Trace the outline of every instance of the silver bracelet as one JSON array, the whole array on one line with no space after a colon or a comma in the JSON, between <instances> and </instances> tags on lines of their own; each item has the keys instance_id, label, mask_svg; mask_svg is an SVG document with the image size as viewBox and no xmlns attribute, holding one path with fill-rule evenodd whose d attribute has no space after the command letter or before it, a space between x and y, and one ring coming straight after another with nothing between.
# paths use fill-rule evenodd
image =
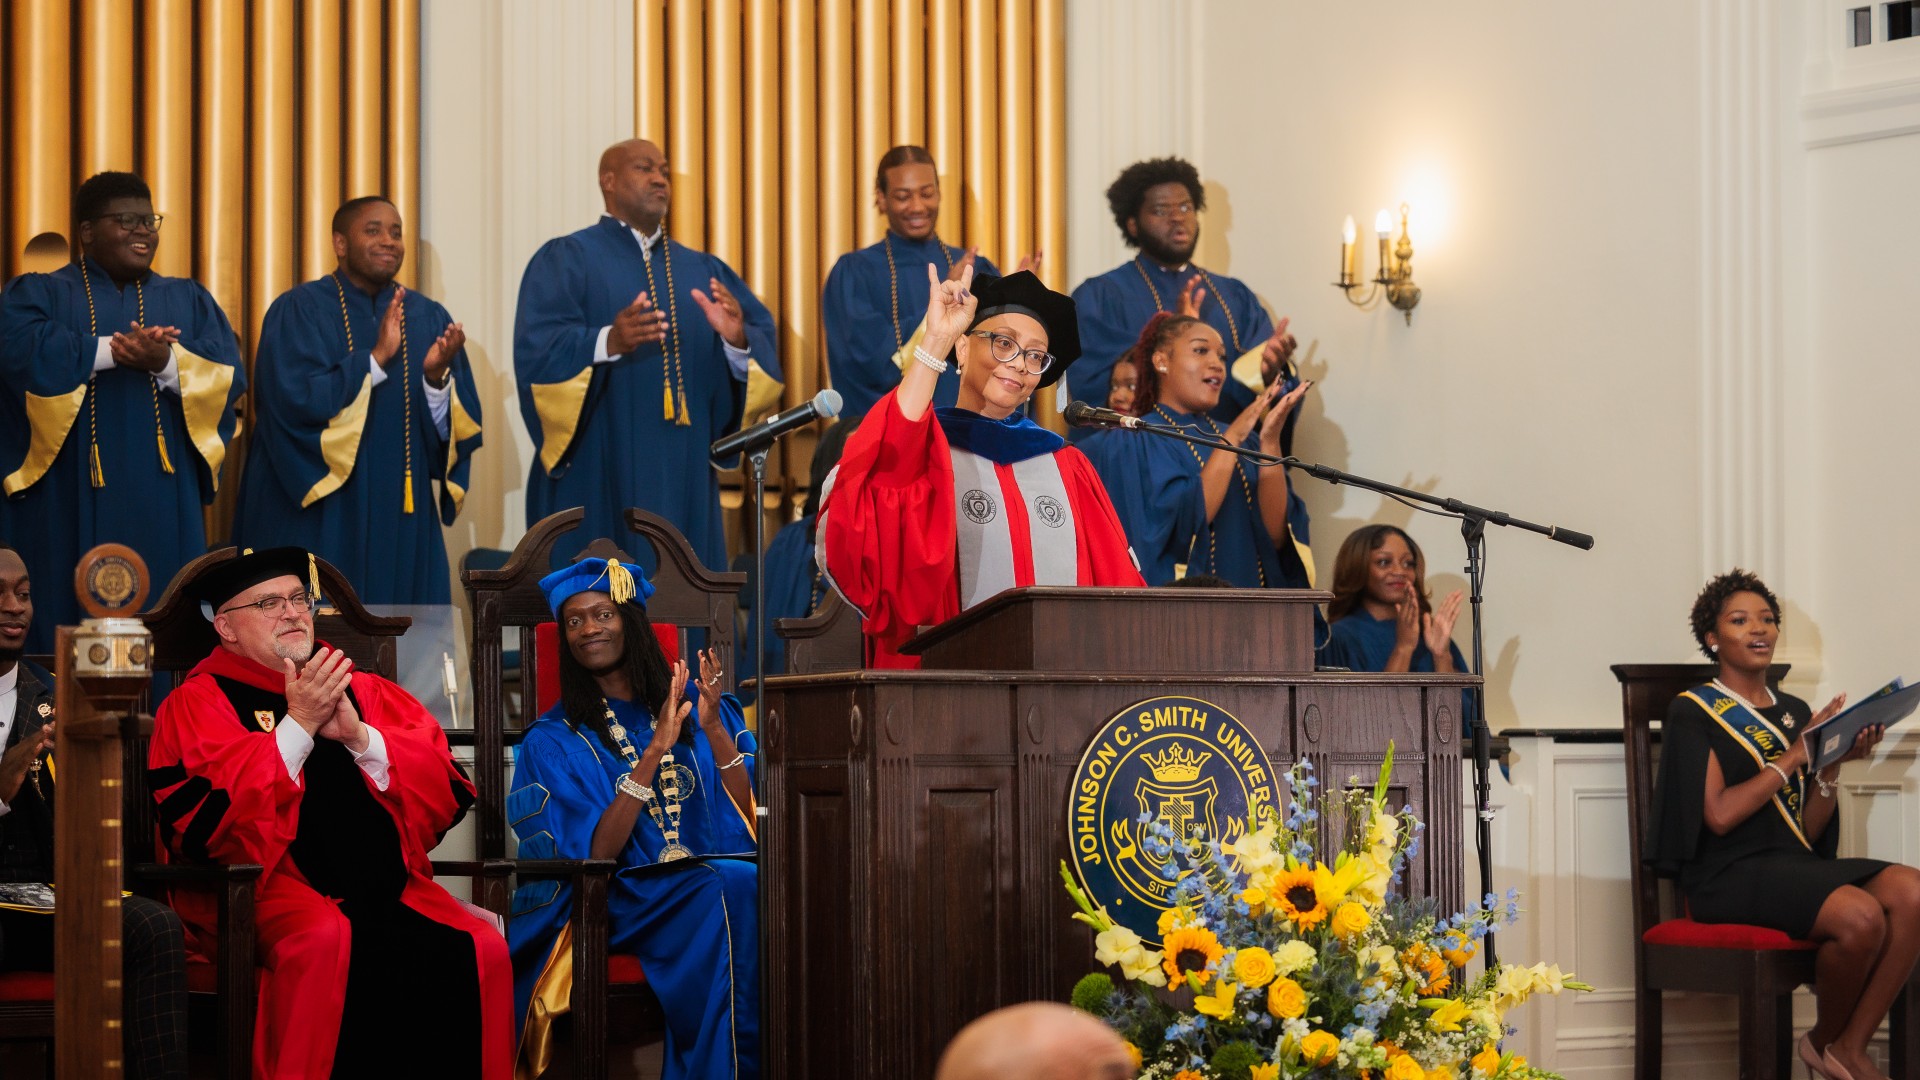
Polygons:
<instances>
[{"instance_id":1,"label":"silver bracelet","mask_svg":"<svg viewBox=\"0 0 1920 1080\"><path fill-rule=\"evenodd\" d=\"M916 345L913 351L914 360L942 375L948 371L950 365L944 360L936 357L922 346Z\"/></svg>"},{"instance_id":2,"label":"silver bracelet","mask_svg":"<svg viewBox=\"0 0 1920 1080\"><path fill-rule=\"evenodd\" d=\"M1788 774L1773 762L1765 762L1764 767L1772 770L1781 778L1784 786L1790 786L1791 780Z\"/></svg>"},{"instance_id":3,"label":"silver bracelet","mask_svg":"<svg viewBox=\"0 0 1920 1080\"><path fill-rule=\"evenodd\" d=\"M632 776L629 774L621 777L618 783L618 790L622 793L632 797L644 803L651 803L655 797L651 789L635 781Z\"/></svg>"},{"instance_id":4,"label":"silver bracelet","mask_svg":"<svg viewBox=\"0 0 1920 1080\"><path fill-rule=\"evenodd\" d=\"M1832 798L1838 786L1837 775L1834 781L1828 781L1821 773L1815 772L1814 776L1821 797Z\"/></svg>"},{"instance_id":5,"label":"silver bracelet","mask_svg":"<svg viewBox=\"0 0 1920 1080\"><path fill-rule=\"evenodd\" d=\"M744 751L736 754L735 758L724 764L718 767L721 771L733 768L740 765L744 760Z\"/></svg>"}]
</instances>

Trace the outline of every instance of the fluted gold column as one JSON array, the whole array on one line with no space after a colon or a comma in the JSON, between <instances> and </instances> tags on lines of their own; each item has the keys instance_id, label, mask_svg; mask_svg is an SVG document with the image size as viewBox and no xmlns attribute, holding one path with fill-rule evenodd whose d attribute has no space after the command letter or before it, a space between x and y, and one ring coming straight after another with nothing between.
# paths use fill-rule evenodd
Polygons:
<instances>
[{"instance_id":1,"label":"fluted gold column","mask_svg":"<svg viewBox=\"0 0 1920 1080\"><path fill-rule=\"evenodd\" d=\"M9 219L12 229L7 251L10 273L26 267L25 248L38 236L51 233L64 239L73 236L69 212L72 183L70 171L69 53L70 13L67 0L20 0L11 5L9 113L10 151Z\"/></svg>"},{"instance_id":2,"label":"fluted gold column","mask_svg":"<svg viewBox=\"0 0 1920 1080\"><path fill-rule=\"evenodd\" d=\"M738 271L742 261L744 216L743 118L741 105L743 101L741 12L737 2L711 4L706 11L706 112L707 168L705 183L707 249Z\"/></svg>"},{"instance_id":3,"label":"fluted gold column","mask_svg":"<svg viewBox=\"0 0 1920 1080\"><path fill-rule=\"evenodd\" d=\"M736 267L769 310L781 311L780 235L780 125L781 117L779 0L745 0L745 130L744 137L745 193L744 250L743 265ZM793 401L793 381L787 380L787 400Z\"/></svg>"},{"instance_id":4,"label":"fluted gold column","mask_svg":"<svg viewBox=\"0 0 1920 1080\"><path fill-rule=\"evenodd\" d=\"M423 268L418 266L420 214L420 10L417 0L400 0L387 7L386 67L389 93L385 151L386 193L401 213L404 225L404 268L400 276L401 283L411 286L420 280Z\"/></svg>"},{"instance_id":5,"label":"fluted gold column","mask_svg":"<svg viewBox=\"0 0 1920 1080\"><path fill-rule=\"evenodd\" d=\"M963 149L960 0L928 0L926 53L927 147L934 157L942 191L942 236L948 243L968 244L966 190Z\"/></svg>"},{"instance_id":6,"label":"fluted gold column","mask_svg":"<svg viewBox=\"0 0 1920 1080\"><path fill-rule=\"evenodd\" d=\"M250 261L245 324L249 329L249 340L257 343L260 324L271 301L293 284L295 264L296 115L294 104L296 63L294 53L296 15L291 0L257 0L252 6L252 46L250 60L251 135L248 157L251 168L248 222Z\"/></svg>"},{"instance_id":7,"label":"fluted gold column","mask_svg":"<svg viewBox=\"0 0 1920 1080\"><path fill-rule=\"evenodd\" d=\"M854 218L858 192L854 162L856 147L854 128L853 34L853 12L851 0L818 0L817 9L819 63L824 76L819 85L818 167L819 171L820 227L816 257L822 279L839 255L853 248L856 237Z\"/></svg>"},{"instance_id":8,"label":"fluted gold column","mask_svg":"<svg viewBox=\"0 0 1920 1080\"><path fill-rule=\"evenodd\" d=\"M142 151L138 168L153 191L156 210L165 215L164 233L153 264L156 271L171 276L189 276L192 271L194 226L193 129L193 13L191 0L151 0L146 9L143 54L146 62L141 93Z\"/></svg>"},{"instance_id":9,"label":"fluted gold column","mask_svg":"<svg viewBox=\"0 0 1920 1080\"><path fill-rule=\"evenodd\" d=\"M301 31L299 276L301 280L317 279L335 267L331 238L331 215L343 201L342 137L340 103L342 91L342 12L340 0L304 0L300 9Z\"/></svg>"},{"instance_id":10,"label":"fluted gold column","mask_svg":"<svg viewBox=\"0 0 1920 1080\"><path fill-rule=\"evenodd\" d=\"M1034 183L1036 207L1035 244L1046 256L1042 264L1042 277L1062 288L1072 285L1059 275L1066 257L1066 141L1065 0L1034 0L1035 129L1033 141Z\"/></svg>"},{"instance_id":11,"label":"fluted gold column","mask_svg":"<svg viewBox=\"0 0 1920 1080\"><path fill-rule=\"evenodd\" d=\"M244 354L251 355L251 324L246 318L247 290L245 254L248 248L246 221L238 209L244 205L248 176L246 169L246 137L247 55L246 0L201 0L198 119L200 132L196 148L196 225L192 235L196 249L195 274L222 306L240 337Z\"/></svg>"},{"instance_id":12,"label":"fluted gold column","mask_svg":"<svg viewBox=\"0 0 1920 1080\"><path fill-rule=\"evenodd\" d=\"M707 231L705 205L707 166L706 162L703 18L702 0L668 0L667 33L670 44L668 126L664 147L672 170L674 193L668 228L683 242L698 247L704 246Z\"/></svg>"},{"instance_id":13,"label":"fluted gold column","mask_svg":"<svg viewBox=\"0 0 1920 1080\"><path fill-rule=\"evenodd\" d=\"M891 12L892 74L891 86L893 107L891 137L891 145L923 145L926 136L927 66L925 0L893 0Z\"/></svg>"},{"instance_id":14,"label":"fluted gold column","mask_svg":"<svg viewBox=\"0 0 1920 1080\"><path fill-rule=\"evenodd\" d=\"M869 177L879 159L891 145L893 88L891 84L891 42L888 34L889 10L888 0L855 0L856 101L855 151L852 190L847 193L854 201L855 245L863 247L879 241L885 230L884 218L874 207Z\"/></svg>"},{"instance_id":15,"label":"fluted gold column","mask_svg":"<svg viewBox=\"0 0 1920 1080\"><path fill-rule=\"evenodd\" d=\"M344 132L346 151L345 193L348 198L384 193L385 179L383 166L385 101L382 74L385 64L382 0L347 0L346 35L342 46L346 56L347 110Z\"/></svg>"},{"instance_id":16,"label":"fluted gold column","mask_svg":"<svg viewBox=\"0 0 1920 1080\"><path fill-rule=\"evenodd\" d=\"M963 48L963 70L961 84L963 96L964 209L967 243L991 247L1000 238L997 228L1000 207L999 173L1000 143L998 138L999 94L995 48L998 43L996 0L964 0L962 8ZM993 253L1004 259L1005 253Z\"/></svg>"},{"instance_id":17,"label":"fluted gold column","mask_svg":"<svg viewBox=\"0 0 1920 1080\"><path fill-rule=\"evenodd\" d=\"M1001 146L999 177L998 235L992 252L998 265L1009 273L1033 247L1033 111L1035 103L1032 87L1033 53L1031 0L999 0L998 24L1001 30L994 51L999 70L995 78L1007 91L1001 94L996 142Z\"/></svg>"},{"instance_id":18,"label":"fluted gold column","mask_svg":"<svg viewBox=\"0 0 1920 1080\"><path fill-rule=\"evenodd\" d=\"M635 135L664 145L666 120L666 77L665 0L635 0Z\"/></svg>"},{"instance_id":19,"label":"fluted gold column","mask_svg":"<svg viewBox=\"0 0 1920 1080\"><path fill-rule=\"evenodd\" d=\"M132 0L82 0L78 33L80 122L79 169L82 178L106 170L131 170L135 166L133 130L136 105L134 44L137 31Z\"/></svg>"}]
</instances>

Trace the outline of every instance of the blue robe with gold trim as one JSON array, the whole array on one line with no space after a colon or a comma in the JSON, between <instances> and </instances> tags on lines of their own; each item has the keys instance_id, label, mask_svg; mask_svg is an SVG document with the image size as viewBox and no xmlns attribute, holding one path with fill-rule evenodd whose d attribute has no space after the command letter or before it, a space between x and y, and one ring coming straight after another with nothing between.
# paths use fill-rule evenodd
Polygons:
<instances>
[{"instance_id":1,"label":"blue robe with gold trim","mask_svg":"<svg viewBox=\"0 0 1920 1080\"><path fill-rule=\"evenodd\" d=\"M364 602L387 605L451 603L451 579L442 526L452 524L464 497L473 454L482 442L480 399L464 348L450 360L449 436L438 433L422 385L424 360L431 346L453 321L441 304L410 288L404 300L405 346L383 367L387 378L373 386L371 351L395 290L391 283L372 296L335 274L294 287L275 301L265 317L255 364L255 420L235 519L235 544L261 549L292 544L305 547L339 568ZM410 459L413 513L405 512Z\"/></svg>"},{"instance_id":2,"label":"blue robe with gold trim","mask_svg":"<svg viewBox=\"0 0 1920 1080\"><path fill-rule=\"evenodd\" d=\"M966 252L935 239L911 241L889 232L879 243L841 256L827 277L820 302L831 384L843 397L843 416L859 418L902 380L901 370L893 356L912 339L927 311L926 267L931 263L943 276ZM960 383L957 368L951 366L938 380L933 401L935 407L955 406ZM1001 272L984 256L977 256L975 273L999 276Z\"/></svg>"},{"instance_id":3,"label":"blue robe with gold trim","mask_svg":"<svg viewBox=\"0 0 1920 1080\"><path fill-rule=\"evenodd\" d=\"M663 1008L666 1026L664 1080L747 1078L759 1076L757 874L754 862L725 858L656 863L665 841L662 830L643 809L623 849L608 892L609 950L636 955ZM589 730L572 728L558 704L526 729L506 810L523 858L587 858L599 818L620 794L615 785L632 767ZM525 881L514 893L508 936L515 969L515 995L523 1042L536 1046L549 1036L539 1021L567 998L561 973L542 979L566 939L560 936L571 914L571 887L561 879ZM682 802L679 842L697 856L748 855L756 850L753 829L722 786L717 762L699 722L697 701L673 754L695 776L692 791ZM756 745L731 695L721 698L722 722L744 755L750 783L756 767ZM650 715L644 705L615 700L609 703L638 751L648 741ZM530 1004L538 1001L533 1026L528 1025Z\"/></svg>"},{"instance_id":4,"label":"blue robe with gold trim","mask_svg":"<svg viewBox=\"0 0 1920 1080\"><path fill-rule=\"evenodd\" d=\"M585 507L583 524L552 547L555 567L565 564L597 537L624 542L626 508L646 508L675 524L709 568L727 565L716 474L707 461L710 443L739 428L749 385L733 375L721 341L690 294L695 288L709 295L709 278L716 278L737 297L743 311L750 363L777 382L780 376L774 317L723 260L662 237L650 262L627 225L604 215L598 224L544 244L531 260L522 279L515 322L514 359L521 411L535 448L525 499L527 524L573 506ZM678 329L678 371L674 333L659 343L642 345L609 363L593 364L599 332L643 291ZM687 424L665 417L669 397L678 407L683 389ZM649 546L634 556L650 575L656 568Z\"/></svg>"},{"instance_id":5,"label":"blue robe with gold trim","mask_svg":"<svg viewBox=\"0 0 1920 1080\"><path fill-rule=\"evenodd\" d=\"M80 264L14 278L0 295L0 507L0 533L19 551L31 575L42 583L38 614L25 646L29 652L51 652L54 627L79 621L79 612L70 583L78 558L95 545L116 541L138 552L149 570L152 599L182 566L208 549L201 507L212 500L235 424L233 405L247 385L237 342L225 314L207 290L194 281L149 273L136 284L117 286L97 263L85 259L86 282ZM143 297L146 326L175 326L181 337L174 350L180 393L159 389L155 376L117 365L94 376L98 339L124 331L140 317ZM97 442L103 486L93 486L89 459ZM162 467L161 440L173 472ZM93 313L90 318L86 284L91 284Z\"/></svg>"},{"instance_id":6,"label":"blue robe with gold trim","mask_svg":"<svg viewBox=\"0 0 1920 1080\"><path fill-rule=\"evenodd\" d=\"M1329 666L1342 667L1358 672L1384 672L1397 640L1397 622L1394 618L1376 619L1363 607L1357 607L1331 625L1326 642L1319 650L1316 662ZM1416 646L1409 663L1409 672L1426 673L1435 672L1435 658L1423 639ZM1461 711L1463 736L1471 737L1474 716L1472 693L1463 691ZM1457 644L1448 643L1454 672L1470 675L1471 669Z\"/></svg>"}]
</instances>

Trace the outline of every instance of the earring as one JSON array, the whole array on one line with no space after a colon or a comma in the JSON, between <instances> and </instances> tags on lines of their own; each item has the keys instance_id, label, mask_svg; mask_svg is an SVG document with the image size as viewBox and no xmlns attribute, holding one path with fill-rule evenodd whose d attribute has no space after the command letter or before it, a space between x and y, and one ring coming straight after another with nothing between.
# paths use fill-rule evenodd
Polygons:
<instances>
[{"instance_id":1,"label":"earring","mask_svg":"<svg viewBox=\"0 0 1920 1080\"><path fill-rule=\"evenodd\" d=\"M1710 652L1717 654L1719 647L1717 644L1709 645Z\"/></svg>"}]
</instances>

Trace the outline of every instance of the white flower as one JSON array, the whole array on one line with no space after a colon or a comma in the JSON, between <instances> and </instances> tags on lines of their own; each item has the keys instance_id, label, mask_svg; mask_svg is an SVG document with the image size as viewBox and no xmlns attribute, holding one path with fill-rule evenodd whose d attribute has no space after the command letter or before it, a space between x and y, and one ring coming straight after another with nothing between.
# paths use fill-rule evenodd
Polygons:
<instances>
[{"instance_id":1,"label":"white flower","mask_svg":"<svg viewBox=\"0 0 1920 1080\"><path fill-rule=\"evenodd\" d=\"M1317 950L1311 945L1303 941L1297 939L1287 941L1272 951L1276 972L1281 975L1289 975L1311 967L1318 959Z\"/></svg>"},{"instance_id":2,"label":"white flower","mask_svg":"<svg viewBox=\"0 0 1920 1080\"><path fill-rule=\"evenodd\" d=\"M1566 977L1557 964L1536 963L1528 972L1531 978L1531 991L1536 993L1559 994L1564 988Z\"/></svg>"},{"instance_id":3,"label":"white flower","mask_svg":"<svg viewBox=\"0 0 1920 1080\"><path fill-rule=\"evenodd\" d=\"M1367 843L1376 850L1382 847L1392 848L1396 843L1400 820L1396 815L1377 810L1370 821Z\"/></svg>"},{"instance_id":4,"label":"white flower","mask_svg":"<svg viewBox=\"0 0 1920 1080\"><path fill-rule=\"evenodd\" d=\"M1370 852L1356 857L1360 867L1358 881L1352 890L1365 904L1376 908L1383 904L1391 882L1392 875L1390 851L1387 858L1382 858L1376 853Z\"/></svg>"},{"instance_id":5,"label":"white flower","mask_svg":"<svg viewBox=\"0 0 1920 1080\"><path fill-rule=\"evenodd\" d=\"M1358 959L1363 969L1368 964L1377 965L1380 976L1390 984L1398 982L1400 978L1400 969L1394 948L1389 945L1374 945L1361 950Z\"/></svg>"},{"instance_id":6,"label":"white flower","mask_svg":"<svg viewBox=\"0 0 1920 1080\"><path fill-rule=\"evenodd\" d=\"M1165 986L1165 976L1160 966L1162 954L1145 948L1139 935L1125 927L1117 924L1095 936L1096 960L1103 964L1120 966L1125 978L1155 986Z\"/></svg>"},{"instance_id":7,"label":"white flower","mask_svg":"<svg viewBox=\"0 0 1920 1080\"><path fill-rule=\"evenodd\" d=\"M1225 845L1225 851L1234 856L1241 870L1250 876L1258 872L1276 869L1283 864L1283 858L1277 847L1277 834L1274 825L1270 822L1252 832L1246 833L1230 844Z\"/></svg>"}]
</instances>

